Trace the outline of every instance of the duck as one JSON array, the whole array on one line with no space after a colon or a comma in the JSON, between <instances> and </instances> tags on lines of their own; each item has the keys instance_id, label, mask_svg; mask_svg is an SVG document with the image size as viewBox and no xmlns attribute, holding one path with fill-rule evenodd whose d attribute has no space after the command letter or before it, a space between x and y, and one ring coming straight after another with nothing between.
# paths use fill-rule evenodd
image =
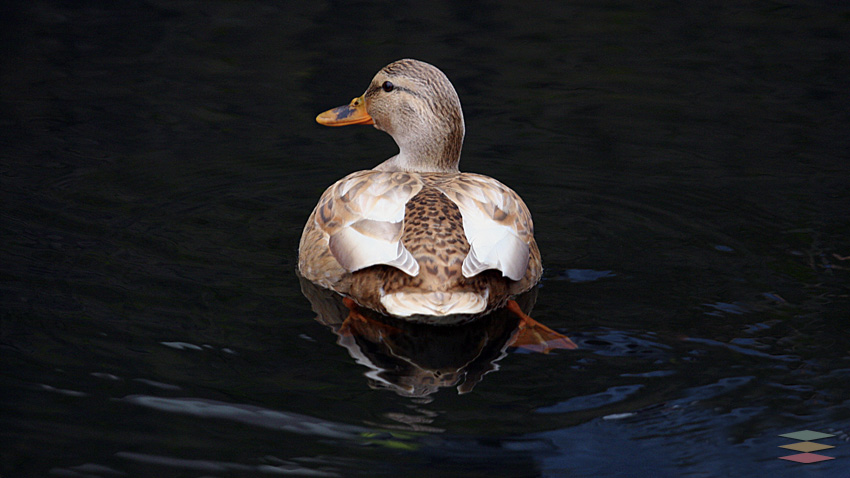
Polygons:
<instances>
[{"instance_id":1,"label":"duck","mask_svg":"<svg viewBox=\"0 0 850 478\"><path fill-rule=\"evenodd\" d=\"M350 173L325 190L304 226L299 246L298 271L303 278L339 294L352 306L361 306L396 318L435 323L470 320L505 306L525 316L512 298L533 288L540 281L543 269L529 208L515 191L492 177L458 170L465 130L461 104L454 86L441 70L427 62L404 58L384 66L374 77L364 93L344 105L320 113L315 121L326 126L370 125L391 135L400 151L371 169Z\"/></svg>"}]
</instances>

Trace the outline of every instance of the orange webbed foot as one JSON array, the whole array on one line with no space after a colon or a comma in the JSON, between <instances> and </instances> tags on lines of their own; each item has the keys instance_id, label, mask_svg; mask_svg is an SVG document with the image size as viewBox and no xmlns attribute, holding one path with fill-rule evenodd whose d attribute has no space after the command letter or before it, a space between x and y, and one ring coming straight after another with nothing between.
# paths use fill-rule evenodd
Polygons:
<instances>
[{"instance_id":1,"label":"orange webbed foot","mask_svg":"<svg viewBox=\"0 0 850 478\"><path fill-rule=\"evenodd\" d=\"M349 309L349 313L337 332L342 335L348 336L353 335L361 336L373 342L379 341L386 336L401 333L401 330L397 328L363 315L360 311L360 306L353 300L347 297L343 297L343 304Z\"/></svg>"},{"instance_id":2,"label":"orange webbed foot","mask_svg":"<svg viewBox=\"0 0 850 478\"><path fill-rule=\"evenodd\" d=\"M510 345L510 346L522 348L530 351L548 354L551 350L558 349L567 349L571 350L579 348L576 344L566 336L557 332L538 322L523 312L516 301L510 299L505 307L520 318L520 323L518 327L518 331Z\"/></svg>"}]
</instances>

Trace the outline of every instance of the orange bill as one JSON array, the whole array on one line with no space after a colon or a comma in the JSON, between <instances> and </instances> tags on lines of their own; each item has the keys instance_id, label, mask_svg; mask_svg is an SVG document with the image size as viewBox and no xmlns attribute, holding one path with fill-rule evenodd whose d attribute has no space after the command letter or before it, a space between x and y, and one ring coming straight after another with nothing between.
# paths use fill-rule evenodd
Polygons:
<instances>
[{"instance_id":1,"label":"orange bill","mask_svg":"<svg viewBox=\"0 0 850 478\"><path fill-rule=\"evenodd\" d=\"M352 100L348 105L340 106L324 112L317 116L316 121L321 124L327 126L343 126L357 124L374 124L372 118L366 111L365 100L363 95Z\"/></svg>"}]
</instances>

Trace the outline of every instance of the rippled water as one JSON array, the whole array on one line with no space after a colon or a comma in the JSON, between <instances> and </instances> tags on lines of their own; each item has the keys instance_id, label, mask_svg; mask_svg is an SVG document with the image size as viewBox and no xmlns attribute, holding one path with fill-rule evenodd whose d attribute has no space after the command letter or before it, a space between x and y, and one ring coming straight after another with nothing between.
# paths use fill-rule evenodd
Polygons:
<instances>
[{"instance_id":1,"label":"rippled water","mask_svg":"<svg viewBox=\"0 0 850 478\"><path fill-rule=\"evenodd\" d=\"M626 2L405 4L313 2L92 2L8 2L0 8L4 49L0 89L2 222L0 475L7 476L548 476L836 476L850 464L850 326L850 164L850 104L847 93L850 9L830 2L667 5ZM546 269L531 315L575 340L580 350L536 353L510 346L515 323L503 316L461 328L340 333L340 305L299 282L294 263L301 226L324 188L348 172L369 167L395 153L391 138L368 127L322 128L312 121L317 113L360 94L379 67L402 56L427 60L445 71L460 93L468 129L461 168L495 176L522 194L532 211ZM777 435L805 429L827 432L830 461L804 465L778 459L791 441Z\"/></svg>"}]
</instances>

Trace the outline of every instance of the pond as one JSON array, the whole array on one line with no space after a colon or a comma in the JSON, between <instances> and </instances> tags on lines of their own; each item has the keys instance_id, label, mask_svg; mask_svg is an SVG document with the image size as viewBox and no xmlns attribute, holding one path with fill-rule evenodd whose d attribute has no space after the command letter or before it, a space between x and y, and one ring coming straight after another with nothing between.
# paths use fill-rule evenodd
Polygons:
<instances>
[{"instance_id":1,"label":"pond","mask_svg":"<svg viewBox=\"0 0 850 478\"><path fill-rule=\"evenodd\" d=\"M847 94L850 10L838 3L625 2L360 2L182 1L36 1L0 6L4 49L0 90L2 229L0 317L2 476L463 476L535 477L700 476L836 476L850 464L850 100ZM544 353L510 345L516 319L499 314L463 327L401 327L398 334L340 332L340 303L298 279L297 246L304 223L325 188L349 172L372 167L398 151L389 136L370 127L325 128L315 123L315 114L359 96L382 65L407 56L443 69L461 96L467 129L460 169L494 176L520 193L532 212L545 269L542 282L526 300L534 319L571 338L579 348ZM799 441L831 447L812 452L830 459L810 464L789 461ZM780 437L806 429L826 436Z\"/></svg>"}]
</instances>

